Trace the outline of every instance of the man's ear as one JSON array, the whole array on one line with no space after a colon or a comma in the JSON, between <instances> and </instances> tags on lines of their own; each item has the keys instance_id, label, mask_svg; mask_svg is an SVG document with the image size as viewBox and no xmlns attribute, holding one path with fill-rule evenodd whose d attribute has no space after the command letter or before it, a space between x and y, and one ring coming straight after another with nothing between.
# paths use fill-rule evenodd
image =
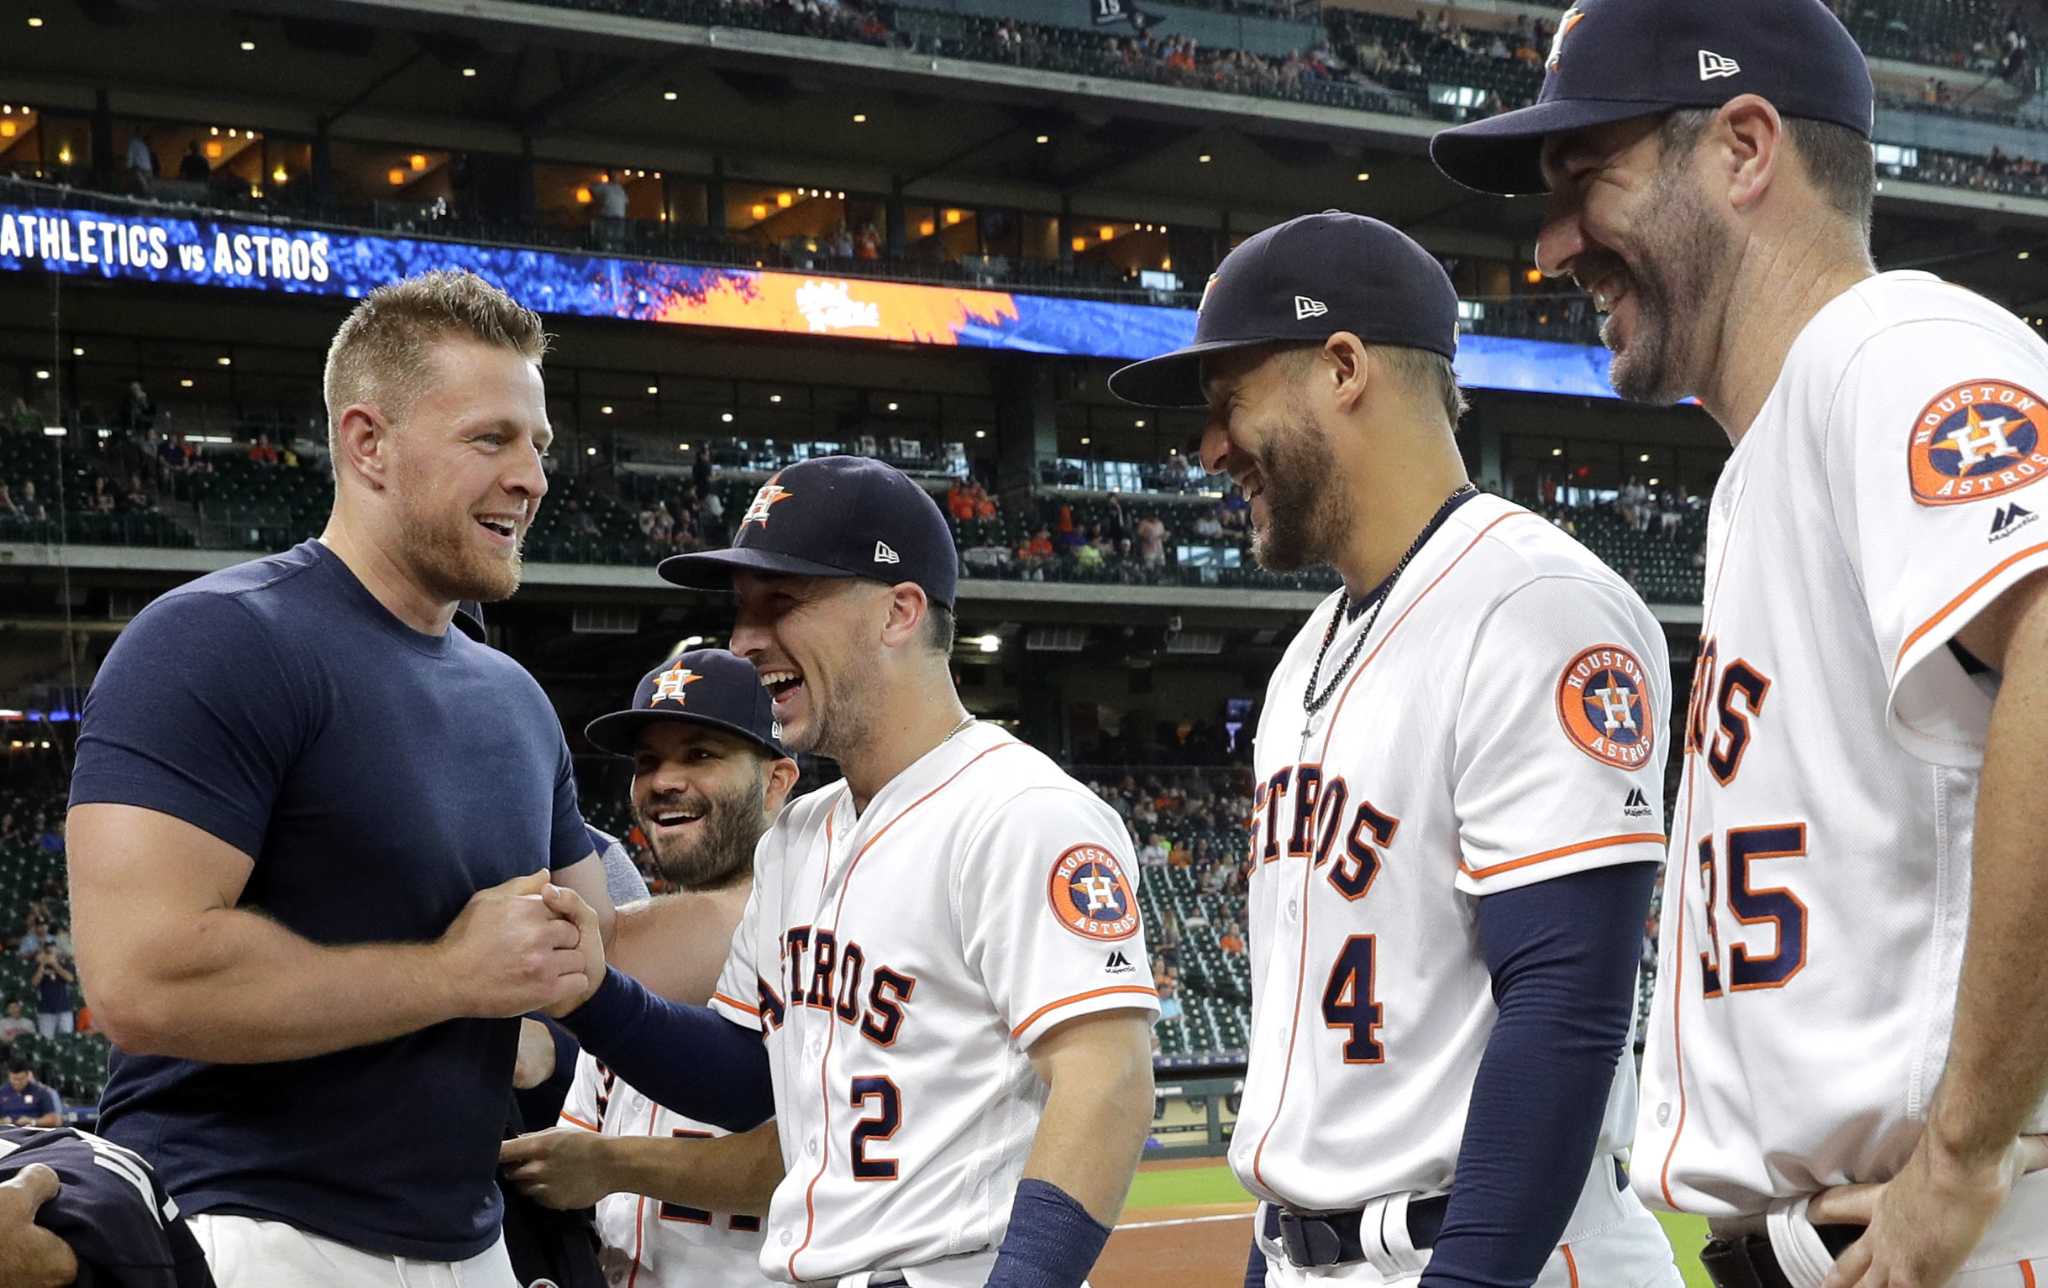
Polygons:
<instances>
[{"instance_id":1,"label":"man's ear","mask_svg":"<svg viewBox=\"0 0 2048 1288\"><path fill-rule=\"evenodd\" d=\"M925 593L916 583L903 582L889 588L888 613L883 625L882 642L889 647L901 647L913 641L924 629L929 606Z\"/></svg>"},{"instance_id":2,"label":"man's ear","mask_svg":"<svg viewBox=\"0 0 2048 1288\"><path fill-rule=\"evenodd\" d=\"M338 476L342 463L373 490L380 490L387 485L390 468L390 445L391 427L381 411L374 404L352 404L342 411L335 436Z\"/></svg>"}]
</instances>

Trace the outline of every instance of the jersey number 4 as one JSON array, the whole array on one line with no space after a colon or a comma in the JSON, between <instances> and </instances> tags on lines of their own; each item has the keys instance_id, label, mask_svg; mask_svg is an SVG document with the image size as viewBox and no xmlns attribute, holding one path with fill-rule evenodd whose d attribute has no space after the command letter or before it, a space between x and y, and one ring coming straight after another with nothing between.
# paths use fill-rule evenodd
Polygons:
<instances>
[{"instance_id":1,"label":"jersey number 4","mask_svg":"<svg viewBox=\"0 0 2048 1288\"><path fill-rule=\"evenodd\" d=\"M1707 938L1706 950L1700 953L1703 997L1711 999L1735 992L1782 988L1805 964L1807 945L1807 908L1788 888L1758 885L1752 865L1760 862L1803 857L1807 852L1806 824L1792 824L1732 829L1725 836L1725 873L1718 873L1713 836L1701 838L1697 847ZM1768 954L1754 954L1746 944L1734 943L1724 961L1717 919L1718 887L1725 884L1728 908L1738 923L1746 927L1772 926L1776 944Z\"/></svg>"}]
</instances>

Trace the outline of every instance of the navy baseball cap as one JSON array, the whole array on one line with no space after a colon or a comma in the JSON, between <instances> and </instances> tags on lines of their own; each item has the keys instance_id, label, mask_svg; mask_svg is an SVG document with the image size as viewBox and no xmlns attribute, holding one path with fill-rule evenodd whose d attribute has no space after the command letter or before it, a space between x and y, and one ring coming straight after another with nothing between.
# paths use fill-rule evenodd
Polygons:
<instances>
[{"instance_id":1,"label":"navy baseball cap","mask_svg":"<svg viewBox=\"0 0 2048 1288\"><path fill-rule=\"evenodd\" d=\"M910 582L921 586L930 602L954 608L959 563L950 527L932 496L900 470L869 458L836 454L806 460L780 470L761 487L746 510L727 549L672 556L658 564L659 575L675 584L697 588L727 588L733 571L825 577L860 577L891 584Z\"/></svg>"},{"instance_id":2,"label":"navy baseball cap","mask_svg":"<svg viewBox=\"0 0 2048 1288\"><path fill-rule=\"evenodd\" d=\"M1540 166L1542 142L1549 135L1687 108L1715 108L1744 93L1768 99L1783 116L1832 122L1869 138L1873 128L1874 90L1865 55L1823 0L1579 0L1559 20L1538 102L1531 106L1439 132L1431 139L1431 157L1444 174L1468 188L1506 195L1537 194L1547 190Z\"/></svg>"},{"instance_id":3,"label":"navy baseball cap","mask_svg":"<svg viewBox=\"0 0 2048 1288\"><path fill-rule=\"evenodd\" d=\"M772 698L752 663L724 649L701 649L681 654L644 675L636 688L631 708L600 716L586 725L586 738L600 750L629 757L637 753L640 730L651 722L671 721L704 725L740 736L773 757L789 755L780 743L780 730L772 715Z\"/></svg>"},{"instance_id":4,"label":"navy baseball cap","mask_svg":"<svg viewBox=\"0 0 2048 1288\"><path fill-rule=\"evenodd\" d=\"M1429 252L1393 226L1365 216L1332 210L1287 221L1247 238L1224 258L1204 290L1192 343L1176 351L1120 368L1109 377L1109 391L1129 403L1163 407L1199 407L1207 403L1199 379L1203 355L1277 342L1321 343L1334 333L1348 330L1369 344L1418 348L1454 359L1457 339L1457 294L1443 268Z\"/></svg>"}]
</instances>

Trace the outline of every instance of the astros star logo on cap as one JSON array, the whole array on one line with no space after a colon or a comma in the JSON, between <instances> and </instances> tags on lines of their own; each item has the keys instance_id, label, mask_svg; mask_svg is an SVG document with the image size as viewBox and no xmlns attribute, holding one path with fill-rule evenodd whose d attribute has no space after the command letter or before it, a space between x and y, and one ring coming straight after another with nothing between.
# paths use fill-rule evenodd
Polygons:
<instances>
[{"instance_id":1,"label":"astros star logo on cap","mask_svg":"<svg viewBox=\"0 0 2048 1288\"><path fill-rule=\"evenodd\" d=\"M1561 17L1545 66L1547 72L1555 72L1559 67L1563 45L1566 37L1576 25L1586 17L1585 12L1575 5Z\"/></svg>"},{"instance_id":2,"label":"astros star logo on cap","mask_svg":"<svg viewBox=\"0 0 2048 1288\"><path fill-rule=\"evenodd\" d=\"M764 525L768 522L770 507L790 498L794 494L771 481L760 488L741 520L742 525L759 522Z\"/></svg>"},{"instance_id":3,"label":"astros star logo on cap","mask_svg":"<svg viewBox=\"0 0 2048 1288\"><path fill-rule=\"evenodd\" d=\"M685 705L684 687L705 678L678 663L657 676L651 702L672 701L679 705Z\"/></svg>"}]
</instances>

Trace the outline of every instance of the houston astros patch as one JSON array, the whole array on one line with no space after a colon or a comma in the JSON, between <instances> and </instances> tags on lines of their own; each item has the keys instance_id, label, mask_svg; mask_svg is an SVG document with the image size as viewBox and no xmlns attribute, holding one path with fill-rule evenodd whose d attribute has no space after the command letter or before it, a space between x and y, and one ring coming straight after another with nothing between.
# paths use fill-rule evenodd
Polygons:
<instances>
[{"instance_id":1,"label":"houston astros patch","mask_svg":"<svg viewBox=\"0 0 2048 1288\"><path fill-rule=\"evenodd\" d=\"M2023 487L2048 475L2048 455L2042 452L2043 433L2048 430L2048 409L2034 393L2002 380L1976 380L1952 386L1930 401L1915 419L1909 444L1909 480L1914 499L1922 505L1947 505L1979 500Z\"/></svg>"},{"instance_id":2,"label":"houston astros patch","mask_svg":"<svg viewBox=\"0 0 2048 1288\"><path fill-rule=\"evenodd\" d=\"M1111 853L1097 844L1086 843L1069 848L1056 859L1048 884L1048 897L1054 913L1065 927L1086 938L1105 941L1120 940L1133 935L1140 925L1135 896Z\"/></svg>"},{"instance_id":3,"label":"houston astros patch","mask_svg":"<svg viewBox=\"0 0 2048 1288\"><path fill-rule=\"evenodd\" d=\"M1645 672L1640 662L1629 650L1609 643L1584 650L1567 665L1559 681L1557 697L1558 714L1565 733L1579 750L1601 762L1627 771L1640 768L1648 762L1656 742L1656 718Z\"/></svg>"}]
</instances>

